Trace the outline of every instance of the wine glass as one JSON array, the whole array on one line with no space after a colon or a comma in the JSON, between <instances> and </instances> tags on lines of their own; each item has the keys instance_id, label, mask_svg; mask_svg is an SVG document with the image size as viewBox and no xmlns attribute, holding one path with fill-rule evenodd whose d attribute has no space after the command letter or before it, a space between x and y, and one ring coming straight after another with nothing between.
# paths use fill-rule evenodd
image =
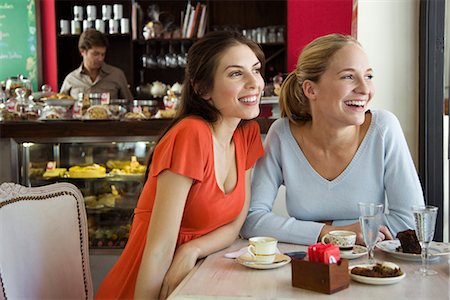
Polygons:
<instances>
[{"instance_id":1,"label":"wine glass","mask_svg":"<svg viewBox=\"0 0 450 300\"><path fill-rule=\"evenodd\" d=\"M433 270L428 269L429 246L434 236L436 219L437 217L438 207L430 206L414 206L412 208L415 221L415 230L417 237L422 249L421 254L422 266L417 272L425 276L438 274Z\"/></svg>"},{"instance_id":2,"label":"wine glass","mask_svg":"<svg viewBox=\"0 0 450 300\"><path fill-rule=\"evenodd\" d=\"M382 222L382 218L384 205L376 203L367 203L359 202L358 205L360 213L359 219L363 235L364 241L368 250L368 264L374 264L374 248L376 243L378 239L378 235L380 227Z\"/></svg>"},{"instance_id":3,"label":"wine glass","mask_svg":"<svg viewBox=\"0 0 450 300\"><path fill-rule=\"evenodd\" d=\"M181 43L180 50L180 52L177 57L178 65L178 66L182 68L186 67L187 61L187 55L184 43Z\"/></svg>"}]
</instances>

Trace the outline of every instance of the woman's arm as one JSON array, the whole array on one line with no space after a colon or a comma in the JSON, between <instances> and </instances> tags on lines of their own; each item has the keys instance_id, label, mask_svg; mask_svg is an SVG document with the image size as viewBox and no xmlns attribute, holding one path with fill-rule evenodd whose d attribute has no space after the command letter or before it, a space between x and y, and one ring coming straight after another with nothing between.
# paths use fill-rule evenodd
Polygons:
<instances>
[{"instance_id":1,"label":"woman's arm","mask_svg":"<svg viewBox=\"0 0 450 300\"><path fill-rule=\"evenodd\" d=\"M163 286L161 290L161 299L167 298L170 294L195 265L196 260L207 256L212 253L216 252L231 245L236 239L247 214L250 199L251 189L251 169L246 171L245 191L245 201L241 212L235 220L203 236L185 243L177 249L173 262L164 280Z\"/></svg>"},{"instance_id":2,"label":"woman's arm","mask_svg":"<svg viewBox=\"0 0 450 300\"><path fill-rule=\"evenodd\" d=\"M155 200L143 255L138 274L135 291L135 299L157 299L160 292L164 277L171 264L173 259L181 221L188 193L192 184L192 179L175 173L171 171L167 170L159 174L157 180L157 187Z\"/></svg>"},{"instance_id":3,"label":"woman's arm","mask_svg":"<svg viewBox=\"0 0 450 300\"><path fill-rule=\"evenodd\" d=\"M400 124L397 118L391 113L384 111L380 118L385 130L384 134L385 144L385 170L384 183L388 207L388 212L385 216L385 223L390 228L392 233L395 235L400 231L408 229L413 229L415 225L412 210L412 206L417 205L424 205L424 200L423 193L416 169Z\"/></svg>"}]
</instances>

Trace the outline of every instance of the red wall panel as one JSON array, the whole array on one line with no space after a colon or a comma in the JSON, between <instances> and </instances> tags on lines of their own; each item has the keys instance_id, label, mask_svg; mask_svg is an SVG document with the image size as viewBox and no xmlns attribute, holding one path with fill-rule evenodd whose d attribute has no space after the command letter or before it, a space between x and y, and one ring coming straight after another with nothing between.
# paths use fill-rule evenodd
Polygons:
<instances>
[{"instance_id":1,"label":"red wall panel","mask_svg":"<svg viewBox=\"0 0 450 300\"><path fill-rule=\"evenodd\" d=\"M299 55L304 46L319 36L333 33L352 34L352 19L353 3L354 0L287 0L288 16L287 24L288 30L288 72L292 71L295 67Z\"/></svg>"},{"instance_id":2,"label":"red wall panel","mask_svg":"<svg viewBox=\"0 0 450 300\"><path fill-rule=\"evenodd\" d=\"M42 63L41 65L43 69L43 83L49 84L52 88L53 91L58 91L57 80L57 68L56 45L56 32L55 9L54 0L43 0L40 4L41 23L42 51Z\"/></svg>"}]
</instances>

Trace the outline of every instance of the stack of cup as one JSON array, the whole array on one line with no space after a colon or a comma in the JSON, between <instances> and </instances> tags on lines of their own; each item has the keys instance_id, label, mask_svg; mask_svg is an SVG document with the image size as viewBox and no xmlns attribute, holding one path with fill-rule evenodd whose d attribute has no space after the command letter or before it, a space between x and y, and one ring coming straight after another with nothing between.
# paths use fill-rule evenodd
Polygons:
<instances>
[{"instance_id":1,"label":"stack of cup","mask_svg":"<svg viewBox=\"0 0 450 300\"><path fill-rule=\"evenodd\" d=\"M120 24L120 19L122 18L123 14L123 6L120 4L114 4L113 7L113 18L110 18L109 21L109 33L112 34L116 34L120 32L119 28ZM109 17L111 17L110 15L109 13Z\"/></svg>"},{"instance_id":2,"label":"stack of cup","mask_svg":"<svg viewBox=\"0 0 450 300\"><path fill-rule=\"evenodd\" d=\"M83 31L84 31L90 28L94 28L94 25L96 17L96 6L92 5L87 5L86 9L87 17L84 21L83 19Z\"/></svg>"},{"instance_id":3,"label":"stack of cup","mask_svg":"<svg viewBox=\"0 0 450 300\"><path fill-rule=\"evenodd\" d=\"M77 5L73 7L73 13L74 17L72 21L71 19L71 34L73 35L77 35L81 34L82 23L83 17L83 7L81 6L77 6Z\"/></svg>"},{"instance_id":4,"label":"stack of cup","mask_svg":"<svg viewBox=\"0 0 450 300\"><path fill-rule=\"evenodd\" d=\"M102 5L102 18L100 19L96 19L95 22L95 29L103 33L109 32L108 27L109 20L112 19L112 6L110 5Z\"/></svg>"}]
</instances>

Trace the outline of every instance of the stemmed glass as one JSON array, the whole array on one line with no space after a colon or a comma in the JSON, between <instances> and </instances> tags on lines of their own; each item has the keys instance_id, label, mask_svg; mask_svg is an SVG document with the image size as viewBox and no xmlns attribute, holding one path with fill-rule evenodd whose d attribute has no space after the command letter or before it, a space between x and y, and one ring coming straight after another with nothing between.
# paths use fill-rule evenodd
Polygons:
<instances>
[{"instance_id":1,"label":"stemmed glass","mask_svg":"<svg viewBox=\"0 0 450 300\"><path fill-rule=\"evenodd\" d=\"M379 230L382 222L382 218L384 205L376 203L367 203L359 202L358 205L360 213L359 219L363 235L364 241L368 250L368 264L374 264L374 248L377 241L378 237Z\"/></svg>"},{"instance_id":2,"label":"stemmed glass","mask_svg":"<svg viewBox=\"0 0 450 300\"><path fill-rule=\"evenodd\" d=\"M412 208L415 221L415 230L417 237L422 249L421 254L422 266L417 272L425 276L438 274L433 270L428 269L429 247L432 240L434 236L436 219L437 217L438 207L430 206L413 206Z\"/></svg>"}]
</instances>

